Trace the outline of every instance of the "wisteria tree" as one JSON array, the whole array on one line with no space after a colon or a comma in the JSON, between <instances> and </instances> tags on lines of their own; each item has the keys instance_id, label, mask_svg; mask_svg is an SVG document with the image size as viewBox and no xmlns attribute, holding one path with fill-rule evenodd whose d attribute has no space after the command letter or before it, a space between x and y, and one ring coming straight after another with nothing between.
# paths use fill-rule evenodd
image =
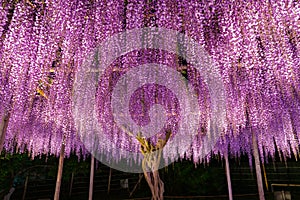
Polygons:
<instances>
[{"instance_id":1,"label":"wisteria tree","mask_svg":"<svg viewBox=\"0 0 300 200\"><path fill-rule=\"evenodd\" d=\"M195 164L210 160L210 154L203 156L203 137L218 134L219 138L211 152L223 155L239 156L243 153L247 153L252 165L252 154L255 153L256 162L263 162L270 157L274 157L277 148L283 160L293 155L298 159L300 136L300 68L299 64L300 4L296 1L225 1L219 2L215 1L127 0L101 1L103 0L75 1L49 0L1 0L0 9L0 129L0 150L8 153L29 151L32 157L41 154L48 154L60 155L62 163L64 157L73 152L82 157L92 153L104 154L108 161L118 162L128 158L129 152L140 152L141 145L147 149L150 144L154 147L162 137L162 149L168 150L167 144L175 138L182 117L179 112L187 113L194 108L181 108L179 101L180 97L172 89L148 84L136 90L129 104L131 118L140 126L145 126L150 122L149 113L153 105L160 104L166 110L167 122L163 130L150 139L150 143L137 135L132 136L124 129L116 124L112 107L114 89L126 74L135 70L138 66L149 63L161 64L180 73L186 82L193 87L199 109L198 131L190 144L177 143L181 157L193 158ZM194 47L184 45L185 38L177 37L172 44L176 45L177 51L171 52L151 48L135 49L113 60L98 79L96 91L89 91L88 87L82 94L84 105L89 105L90 99L83 99L87 96L94 95L96 115L92 116L98 120L102 135L96 135L99 140L90 140L96 134L87 130L89 119L82 121L74 116L74 88L74 84L85 85L76 78L90 54L104 41L117 34L129 30L140 29L146 27L162 28L173 30L194 40L204 49L213 61L215 71L210 71L213 78L220 74L220 79L224 85L226 114L225 121L220 122L221 128L213 132L213 122L218 114L214 112L213 106L218 96L211 90L209 81L192 60L186 59L187 53L192 51ZM116 149L107 154L107 149L113 140L117 148L123 149L123 154ZM126 38L127 46L133 46L140 41ZM144 34L143 41L151 46L153 39ZM128 159L128 164L141 162L143 156L135 159ZM162 155L161 159L168 164L169 155L177 152ZM110 54L120 47L116 45L111 47ZM94 58L101 63L105 57ZM200 58L198 55L187 55L193 58ZM90 153L89 143L95 151ZM170 42L161 45L172 46ZM138 75L135 81L142 81ZM165 77L166 82L172 79ZM188 145L189 149L182 149ZM264 198L261 192L260 199Z\"/></svg>"}]
</instances>

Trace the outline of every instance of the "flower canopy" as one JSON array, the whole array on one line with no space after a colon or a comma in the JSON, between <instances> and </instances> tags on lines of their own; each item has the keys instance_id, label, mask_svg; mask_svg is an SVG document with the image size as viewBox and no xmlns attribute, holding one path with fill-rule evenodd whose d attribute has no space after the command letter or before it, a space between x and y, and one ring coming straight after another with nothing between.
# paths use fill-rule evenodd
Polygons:
<instances>
[{"instance_id":1,"label":"flower canopy","mask_svg":"<svg viewBox=\"0 0 300 200\"><path fill-rule=\"evenodd\" d=\"M228 151L235 156L242 152L251 153L253 133L257 138L261 158L275 155L276 148L282 151L284 156L299 155L300 125L300 3L296 1L207 1L185 0L181 1L165 0L115 0L111 1L95 0L38 0L32 1L2 0L0 7L0 117L10 115L4 147L8 151L23 152L27 150L34 156L40 154L49 153L58 155L63 142L66 147L66 157L73 151L78 155L88 154L81 140L82 134L76 128L72 109L75 77L87 57L102 41L115 34L131 29L147 27L161 27L177 31L194 39L205 49L214 61L220 73L226 92L226 117L220 137L213 151L215 153ZM199 127L199 134L193 141L190 148L184 153L186 157L193 158L194 162L201 161L201 135L209 134L210 119L215 117L211 111L212 99L206 83L201 76L201 71L196 71L193 65L182 58L179 48L178 54L150 49L141 49L130 52L115 60L107 69L104 76L100 78L96 97L99 112L97 116L104 128L107 140L115 140L123 148L127 148L129 137L125 136L122 129L117 130L110 109L112 91L117 82L128 70L145 63L161 63L177 70L194 86L201 112ZM177 100L168 89L151 85L146 85L135 93L136 97L145 99L144 105L149 109L155 102L163 105L170 114L179 109ZM130 104L131 112L135 121L141 125L147 124L148 118L138 116L149 112L142 109L140 102L133 99ZM181 119L173 115L168 120L167 128L176 131L176 122ZM140 148L136 142L132 150ZM156 99L152 96L155 92L159 93ZM102 151L105 146L98 148Z\"/></svg>"}]
</instances>

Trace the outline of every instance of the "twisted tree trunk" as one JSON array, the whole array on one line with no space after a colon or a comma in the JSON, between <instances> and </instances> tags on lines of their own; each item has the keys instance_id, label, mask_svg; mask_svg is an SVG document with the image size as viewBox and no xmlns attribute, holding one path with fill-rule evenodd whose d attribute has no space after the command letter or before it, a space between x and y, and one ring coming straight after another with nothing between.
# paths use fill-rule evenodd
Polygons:
<instances>
[{"instance_id":1,"label":"twisted tree trunk","mask_svg":"<svg viewBox=\"0 0 300 200\"><path fill-rule=\"evenodd\" d=\"M152 195L152 200L162 200L163 198L164 188L164 184L160 178L158 169L160 161L162 150L160 149L154 152L144 155L144 158L142 164L145 178L150 188Z\"/></svg>"},{"instance_id":2,"label":"twisted tree trunk","mask_svg":"<svg viewBox=\"0 0 300 200\"><path fill-rule=\"evenodd\" d=\"M141 145L141 149L140 150L144 156L144 158L142 162L142 166L144 173L145 178L150 188L152 195L152 200L162 200L163 198L164 188L164 184L160 178L158 169L160 164L162 152L163 147L165 146L169 139L171 135L171 131L166 133L166 137L167 138L163 139L160 138L155 146L151 144L152 143L140 135L136 137L138 141L139 141Z\"/></svg>"}]
</instances>

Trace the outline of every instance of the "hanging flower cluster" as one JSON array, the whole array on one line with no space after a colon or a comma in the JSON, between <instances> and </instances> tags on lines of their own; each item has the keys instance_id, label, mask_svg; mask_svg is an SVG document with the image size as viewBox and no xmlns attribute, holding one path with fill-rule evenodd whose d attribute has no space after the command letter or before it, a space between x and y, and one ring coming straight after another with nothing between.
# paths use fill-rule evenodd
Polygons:
<instances>
[{"instance_id":1,"label":"hanging flower cluster","mask_svg":"<svg viewBox=\"0 0 300 200\"><path fill-rule=\"evenodd\" d=\"M300 125L300 3L296 1L224 1L183 1L161 0L146 1L132 0L116 0L112 1L92 0L87 1L37 0L20 1L12 0L2 0L0 7L0 118L10 113L10 117L5 140L5 150L23 152L27 150L34 156L40 154L49 153L58 155L62 144L66 145L66 157L73 151L80 155L88 153L80 139L83 134L75 130L72 112L72 98L74 78L89 53L108 37L126 30L145 27L162 27L178 31L195 39L210 54L221 73L226 92L226 121L222 135L213 152L222 154L228 151L233 155L239 156L242 151L251 155L253 135L257 138L261 158L274 157L276 147L281 151L284 158L299 155ZM138 150L138 142L130 144L128 136L116 127L111 110L111 97L113 88L117 82L128 70L144 63L161 63L177 70L193 84L196 92L201 112L199 132L185 156L193 158L194 162L201 161L201 135L208 134L210 120L213 116L210 108L212 99L206 84L198 71L181 56L184 52L179 47L177 56L169 52L150 49L136 50L115 60L107 69L99 84L97 93L98 117L104 128L108 140L117 140L123 149ZM143 105L148 108L157 103L162 104L170 115L165 128L176 132L176 124L179 118L172 114L183 108L178 107L176 98L167 89L149 85L139 90L135 94L138 99L145 98ZM149 122L148 115L141 103L134 99L130 103L131 113L135 121L141 125L145 125ZM159 138L150 138L154 143ZM162 93L153 97L156 92Z\"/></svg>"}]
</instances>

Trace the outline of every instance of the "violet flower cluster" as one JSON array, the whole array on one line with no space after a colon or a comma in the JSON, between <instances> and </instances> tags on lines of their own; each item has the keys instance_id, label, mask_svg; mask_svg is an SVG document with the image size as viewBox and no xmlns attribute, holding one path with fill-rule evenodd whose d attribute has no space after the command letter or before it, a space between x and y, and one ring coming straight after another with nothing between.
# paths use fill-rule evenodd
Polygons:
<instances>
[{"instance_id":1,"label":"violet flower cluster","mask_svg":"<svg viewBox=\"0 0 300 200\"><path fill-rule=\"evenodd\" d=\"M276 147L283 158L299 155L300 125L300 3L296 1L221 1L222 2L187 0L179 1L165 0L141 1L137 0L89 1L52 0L34 1L30 0L26 3L19 1L1 1L0 8L0 118L10 113L10 117L5 139L4 147L7 152L22 152L29 151L32 156L48 153L58 155L62 144L66 146L65 155L69 156L72 151L81 157L88 154L81 140L82 133L75 130L72 112L72 98L74 79L77 71L91 51L106 38L128 29L147 27L162 27L178 31L195 39L212 57L221 73L226 92L226 123L213 152L238 156L242 153L252 154L252 136L256 136L262 161L275 156ZM181 72L195 88L201 113L199 132L185 156L193 159L195 163L204 161L201 156L201 135L208 134L210 118L214 117L210 111L211 99L208 88L201 75L190 63L186 63L180 56L172 53L150 49L143 49L131 52L117 59L112 65L108 66L104 76L100 77L97 95L98 117L106 132L107 140L116 140L121 147L133 151L138 151L138 142L129 142L129 136L115 127L110 105L112 90L118 79L128 70L145 63L159 63L167 65ZM165 88L146 86L137 91L130 104L132 116L136 122L143 125L149 121L147 110L154 102L163 105L170 114L165 127L176 132L176 124L179 118L172 114L183 108L178 107L176 97ZM143 104L147 109L145 110L136 98L145 98ZM49 84L49 72L53 81ZM99 151L107 147L99 145ZM39 87L43 94L36 92Z\"/></svg>"}]
</instances>

